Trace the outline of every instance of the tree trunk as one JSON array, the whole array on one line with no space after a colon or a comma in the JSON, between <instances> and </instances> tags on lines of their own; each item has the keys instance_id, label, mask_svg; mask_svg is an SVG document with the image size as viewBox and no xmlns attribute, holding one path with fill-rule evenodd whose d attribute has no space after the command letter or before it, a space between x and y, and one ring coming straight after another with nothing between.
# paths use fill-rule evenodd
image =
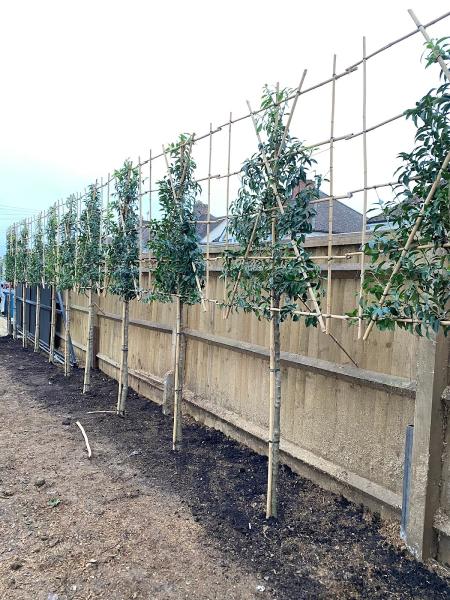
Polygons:
<instances>
[{"instance_id":1,"label":"tree trunk","mask_svg":"<svg viewBox=\"0 0 450 600\"><path fill-rule=\"evenodd\" d=\"M67 289L65 295L65 348L65 352L64 373L66 377L70 375L71 370L70 357L70 318L71 314L70 309L70 291L71 290Z\"/></svg>"},{"instance_id":2,"label":"tree trunk","mask_svg":"<svg viewBox=\"0 0 450 600\"><path fill-rule=\"evenodd\" d=\"M17 323L17 286L18 288L17 282L14 287L14 298L13 303L14 301L14 309L13 314L14 312L13 319L13 340L17 340L18 335L17 334L17 328L18 330Z\"/></svg>"},{"instance_id":3,"label":"tree trunk","mask_svg":"<svg viewBox=\"0 0 450 600\"><path fill-rule=\"evenodd\" d=\"M88 393L90 390L91 371L93 359L92 354L93 346L94 326L93 303L93 297L92 288L89 288L88 301L88 322L87 339L85 361L84 381L83 386L83 394Z\"/></svg>"},{"instance_id":4,"label":"tree trunk","mask_svg":"<svg viewBox=\"0 0 450 600\"><path fill-rule=\"evenodd\" d=\"M125 414L126 401L128 392L128 340L129 318L129 301L125 300L123 303L122 330L122 350L121 365L119 379L118 401L117 406L117 414L123 417Z\"/></svg>"},{"instance_id":5,"label":"tree trunk","mask_svg":"<svg viewBox=\"0 0 450 600\"><path fill-rule=\"evenodd\" d=\"M35 326L34 352L39 352L40 342L40 317L41 295L41 290L40 285L36 285L36 303Z\"/></svg>"},{"instance_id":6,"label":"tree trunk","mask_svg":"<svg viewBox=\"0 0 450 600\"><path fill-rule=\"evenodd\" d=\"M8 296L8 300L7 321L7 331L8 335L12 335L12 317L11 319L12 312L12 308L11 297L12 299L11 292L12 285L13 284L9 283Z\"/></svg>"},{"instance_id":7,"label":"tree trunk","mask_svg":"<svg viewBox=\"0 0 450 600\"><path fill-rule=\"evenodd\" d=\"M54 362L55 343L56 323L56 288L54 284L51 287L51 324L50 331L49 354L49 362L52 363Z\"/></svg>"},{"instance_id":8,"label":"tree trunk","mask_svg":"<svg viewBox=\"0 0 450 600\"><path fill-rule=\"evenodd\" d=\"M26 305L27 287L25 282L22 287L22 345L24 349L27 348L27 330L28 326L27 321L27 303Z\"/></svg>"},{"instance_id":9,"label":"tree trunk","mask_svg":"<svg viewBox=\"0 0 450 600\"><path fill-rule=\"evenodd\" d=\"M182 401L184 378L185 348L185 340L183 331L184 325L184 306L179 296L177 296L176 305L175 353L174 376L174 409L173 432L173 451L181 450L182 446Z\"/></svg>"},{"instance_id":10,"label":"tree trunk","mask_svg":"<svg viewBox=\"0 0 450 600\"><path fill-rule=\"evenodd\" d=\"M270 405L269 428L268 471L267 499L266 514L266 518L277 517L277 486L279 462L280 430L281 396L280 346L280 316L278 311L273 311L271 316L270 325ZM271 303L272 308L279 309L280 301L279 297L272 294Z\"/></svg>"}]
</instances>

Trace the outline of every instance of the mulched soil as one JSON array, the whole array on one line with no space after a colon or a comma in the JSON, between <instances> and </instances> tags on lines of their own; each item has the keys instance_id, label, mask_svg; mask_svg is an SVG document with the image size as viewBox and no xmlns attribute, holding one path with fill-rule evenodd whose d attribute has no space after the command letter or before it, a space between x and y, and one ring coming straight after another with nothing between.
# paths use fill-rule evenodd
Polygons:
<instances>
[{"instance_id":1,"label":"mulched soil","mask_svg":"<svg viewBox=\"0 0 450 600\"><path fill-rule=\"evenodd\" d=\"M184 450L178 454L171 451L171 419L162 415L157 405L131 392L125 420L110 414L86 415L87 411L115 409L117 383L99 372L93 372L93 392L87 396L81 395L82 371L75 369L69 379L64 377L61 368L48 364L45 357L21 349L19 343L3 337L0 341L0 362L13 381L18 378L46 411L74 421L79 418L85 427L95 455L96 443L106 439L115 449L115 455L126 456L132 467L149 486L175 495L183 506L189 510L215 548L262 581L261 597L282 599L329 598L450 599L450 582L416 561L384 535L386 526L377 516L295 474L282 466L279 479L280 515L278 521L268 522L264 517L267 460L218 432L199 425L186 417L183 422ZM33 381L37 374L48 377L49 386L34 386Z\"/></svg>"}]
</instances>

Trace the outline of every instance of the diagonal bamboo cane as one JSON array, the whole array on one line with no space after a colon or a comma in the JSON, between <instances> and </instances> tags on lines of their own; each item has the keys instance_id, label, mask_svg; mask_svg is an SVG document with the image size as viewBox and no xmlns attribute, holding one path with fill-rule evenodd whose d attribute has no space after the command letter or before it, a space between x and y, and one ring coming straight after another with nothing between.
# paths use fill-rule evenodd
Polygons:
<instances>
[{"instance_id":1,"label":"diagonal bamboo cane","mask_svg":"<svg viewBox=\"0 0 450 600\"><path fill-rule=\"evenodd\" d=\"M420 22L412 9L408 9L408 12L416 25L418 29L422 34L425 39L430 44L432 41L427 32L425 28ZM441 67L443 72L446 76L448 81L450 81L450 71L447 65L440 54L434 50L435 57Z\"/></svg>"},{"instance_id":2,"label":"diagonal bamboo cane","mask_svg":"<svg viewBox=\"0 0 450 600\"><path fill-rule=\"evenodd\" d=\"M426 198L405 245L395 265L381 297L379 304L380 309L383 306L392 286L393 280L401 268L404 257L408 252L420 227L424 216L425 210L432 200L444 172L447 168L450 162L450 152L449 150L438 173ZM366 330L363 337L363 341L367 340L374 325L377 319L376 317L372 317Z\"/></svg>"}]
</instances>

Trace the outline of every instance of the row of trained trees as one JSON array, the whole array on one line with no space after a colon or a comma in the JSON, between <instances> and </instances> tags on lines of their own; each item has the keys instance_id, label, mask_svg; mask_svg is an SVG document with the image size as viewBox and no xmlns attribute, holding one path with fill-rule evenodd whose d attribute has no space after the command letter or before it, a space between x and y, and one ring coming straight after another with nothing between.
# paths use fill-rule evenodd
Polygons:
<instances>
[{"instance_id":1,"label":"row of trained trees","mask_svg":"<svg viewBox=\"0 0 450 600\"><path fill-rule=\"evenodd\" d=\"M288 104L293 90L264 88L259 112L251 112L258 148L242 165L241 186L230 211L229 236L237 242L224 254L222 274L228 295L223 307L226 317L232 310L251 312L270 323L270 380L267 517L277 516L277 477L279 460L281 395L280 347L280 325L283 320L304 318L305 326L324 326L319 302L325 291L320 271L303 242L311 231L322 180L315 172L311 150L288 132L294 108ZM413 150L400 155L404 163L399 172L396 199L382 208L389 225L378 228L363 250L372 261L365 278L361 307L365 319L382 329L399 326L421 335L442 329L448 332L450 282L449 277L450 112L449 81L426 94L406 116L418 127ZM66 332L65 371L69 373L70 302L67 296L73 287L88 293L89 310L84 392L89 391L93 341L93 294L102 290L117 295L123 302L122 344L117 413L125 415L128 384L128 342L129 302L142 294L139 288L139 169L128 161L114 175L115 194L104 215L98 186L90 186L79 216L75 196L68 199L61 216L56 206L49 210L45 226L39 221L31 237L26 223L10 230L7 241L6 276L9 282L52 286L52 344L55 330L55 290L66 291ZM195 162L192 156L194 136L183 135L165 150L167 173L158 183L161 217L150 221L148 247L152 273L150 289L142 296L146 302L174 302L176 306L175 340L173 356L174 372L173 450L179 450L182 445L181 410L182 404L185 342L183 333L185 306L203 302L205 263L196 228L195 209L201 189L195 178ZM442 40L430 47L429 63L438 55L448 60L448 45Z\"/></svg>"}]
</instances>

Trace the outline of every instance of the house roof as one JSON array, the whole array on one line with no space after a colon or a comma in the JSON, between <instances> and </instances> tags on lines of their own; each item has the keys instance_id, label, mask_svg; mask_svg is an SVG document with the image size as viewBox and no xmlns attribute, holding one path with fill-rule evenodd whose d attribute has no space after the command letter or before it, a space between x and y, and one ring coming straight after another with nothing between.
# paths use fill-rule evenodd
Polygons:
<instances>
[{"instance_id":1,"label":"house roof","mask_svg":"<svg viewBox=\"0 0 450 600\"><path fill-rule=\"evenodd\" d=\"M337 200L333 201L333 233L352 233L361 231L363 221L362 214L348 206ZM313 230L311 235L323 233L328 233L328 211L329 205L328 200L315 205L316 214L313 221ZM216 217L217 224L211 225L210 234L209 239L210 243L221 243L225 242L226 230L226 217ZM204 234L200 239L200 243L207 243L206 228Z\"/></svg>"}]
</instances>

